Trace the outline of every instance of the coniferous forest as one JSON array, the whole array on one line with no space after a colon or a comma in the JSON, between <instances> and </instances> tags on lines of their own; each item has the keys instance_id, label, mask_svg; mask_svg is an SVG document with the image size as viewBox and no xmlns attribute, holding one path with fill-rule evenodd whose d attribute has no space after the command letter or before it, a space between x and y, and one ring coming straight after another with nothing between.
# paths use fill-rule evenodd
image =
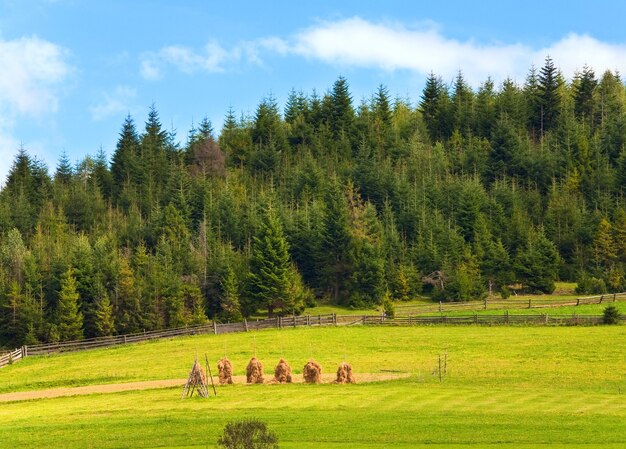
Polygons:
<instances>
[{"instance_id":1,"label":"coniferous forest","mask_svg":"<svg viewBox=\"0 0 626 449\"><path fill-rule=\"evenodd\" d=\"M321 301L355 307L378 305L384 300L408 301L421 293L446 302L483 298L489 291L507 297L511 290L552 293L556 280L577 282L580 294L626 290L626 89L618 73L597 74L586 66L569 83L550 58L538 69L531 68L523 85L508 79L496 86L489 78L474 90L460 74L450 83L430 73L416 105L395 96L382 84L371 97L357 102L351 95L348 81L341 77L324 93L291 91L283 108L271 96L262 100L251 117L229 110L220 133L205 119L183 138L163 128L156 106L151 106L145 125L129 116L123 121L114 153L88 156L74 165L65 155L50 169L23 149L18 152L0 195L0 346L50 342L197 324L213 319L230 322L266 309L270 314L295 313Z\"/></svg>"}]
</instances>

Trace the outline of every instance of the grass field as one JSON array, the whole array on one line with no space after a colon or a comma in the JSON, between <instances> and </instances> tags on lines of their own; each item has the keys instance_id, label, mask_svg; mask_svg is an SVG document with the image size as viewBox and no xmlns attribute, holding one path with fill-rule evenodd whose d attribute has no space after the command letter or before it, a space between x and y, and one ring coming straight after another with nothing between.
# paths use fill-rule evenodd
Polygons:
<instances>
[{"instance_id":1,"label":"grass field","mask_svg":"<svg viewBox=\"0 0 626 449\"><path fill-rule=\"evenodd\" d=\"M219 433L226 421L248 417L261 417L278 434L282 448L360 448L459 447L466 444L476 447L623 447L626 440L626 326L568 327L455 327L372 328L356 327L288 329L254 333L191 337L55 356L28 358L0 371L0 393L64 386L97 384L186 377L196 352L214 361L226 351L235 365L235 374L242 374L256 343L257 355L265 364L267 374L283 355L299 375L311 354L330 373L345 356L357 375L391 370L410 373L411 377L401 380L345 386L329 385L237 385L218 388L218 396L207 400L197 399L179 400L181 389L175 388L4 403L0 404L0 447L95 448L213 447ZM433 373L440 353L448 353L448 375L442 384Z\"/></svg>"}]
</instances>

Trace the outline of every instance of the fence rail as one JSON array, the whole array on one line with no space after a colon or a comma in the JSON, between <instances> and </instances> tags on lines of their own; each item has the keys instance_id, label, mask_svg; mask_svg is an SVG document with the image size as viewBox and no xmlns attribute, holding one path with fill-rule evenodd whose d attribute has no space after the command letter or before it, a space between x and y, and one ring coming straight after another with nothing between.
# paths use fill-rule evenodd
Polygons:
<instances>
[{"instance_id":1,"label":"fence rail","mask_svg":"<svg viewBox=\"0 0 626 449\"><path fill-rule=\"evenodd\" d=\"M203 325L157 331L153 331L108 337L102 337L57 343L33 345L26 347L27 355L41 355L53 353L75 351L107 347L130 343L180 336L207 334L219 334L276 328L283 328L305 326L318 326L334 324L343 324L338 322L339 317L335 314L328 315L308 316L279 316L262 320L248 321L229 323L221 323L213 322Z\"/></svg>"},{"instance_id":2,"label":"fence rail","mask_svg":"<svg viewBox=\"0 0 626 449\"><path fill-rule=\"evenodd\" d=\"M518 324L567 325L594 325L602 322L602 315L548 315L547 313L538 315L512 315L507 311L498 315L472 314L452 316L443 315L442 312L457 311L475 311L490 308L544 308L568 305L599 304L607 302L626 301L626 292L617 294L603 295L559 301L544 299L520 300L499 300L465 303L441 303L417 308L396 307L397 315L393 318L379 315L373 316L338 315L334 314L312 316L308 315L299 316L295 315L232 323L222 323L212 322L204 325L107 337L103 337L56 343L25 346L0 356L0 368L27 356L101 348L125 344L179 336L207 334L219 334L276 328L334 325L377 325L400 326L445 324L483 324L487 325ZM440 315L431 315L439 311Z\"/></svg>"},{"instance_id":3,"label":"fence rail","mask_svg":"<svg viewBox=\"0 0 626 449\"><path fill-rule=\"evenodd\" d=\"M395 308L397 314L422 314L458 311L497 310L516 309L545 308L553 308L567 306L574 306L609 303L626 301L626 292L576 298L555 300L548 297L544 298L514 299L486 299L482 301L458 302L441 302L434 304L416 305L398 305Z\"/></svg>"},{"instance_id":4,"label":"fence rail","mask_svg":"<svg viewBox=\"0 0 626 449\"><path fill-rule=\"evenodd\" d=\"M525 315L505 314L494 315L474 314L449 316L443 315L416 315L397 316L393 318L381 316L362 316L360 322L365 325L405 326L420 325L434 325L441 324L452 325L456 324L461 325L467 325L471 324L482 325L526 325L530 324L541 325L596 325L603 322L603 315L581 315L577 314L567 315L558 314L558 315L541 314ZM626 318L622 317L621 321L626 323Z\"/></svg>"},{"instance_id":5,"label":"fence rail","mask_svg":"<svg viewBox=\"0 0 626 449\"><path fill-rule=\"evenodd\" d=\"M23 348L18 348L11 352L1 355L0 356L0 368L11 364L19 360L25 356L25 347L21 347Z\"/></svg>"}]
</instances>

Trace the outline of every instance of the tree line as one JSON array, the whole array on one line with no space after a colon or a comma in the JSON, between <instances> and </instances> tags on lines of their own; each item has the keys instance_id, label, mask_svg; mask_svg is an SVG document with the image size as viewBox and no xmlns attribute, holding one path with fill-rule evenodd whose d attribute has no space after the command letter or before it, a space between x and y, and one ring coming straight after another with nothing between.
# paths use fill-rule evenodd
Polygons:
<instances>
[{"instance_id":1,"label":"tree line","mask_svg":"<svg viewBox=\"0 0 626 449\"><path fill-rule=\"evenodd\" d=\"M626 89L618 74L608 71L599 76L586 66L568 83L549 57L540 69L531 68L523 85L508 78L498 86L489 78L473 90L460 72L450 84L434 73L428 76L417 107L404 98L392 98L385 86L380 85L372 96L355 103L346 78L340 77L325 94L291 91L282 111L272 95L262 100L251 117L229 110L218 136L207 118L191 129L183 144L163 127L153 105L141 130L130 115L124 120L112 158L101 151L74 164L63 154L53 172L22 148L18 151L0 195L0 344L10 345L108 335L204 323L209 318L228 322L266 310L270 313L299 313L307 306L326 301L355 308L410 299L423 293L445 302L482 298L489 292L507 297L512 289L551 293L556 280L576 281L581 294L624 290L626 262Z\"/></svg>"}]
</instances>

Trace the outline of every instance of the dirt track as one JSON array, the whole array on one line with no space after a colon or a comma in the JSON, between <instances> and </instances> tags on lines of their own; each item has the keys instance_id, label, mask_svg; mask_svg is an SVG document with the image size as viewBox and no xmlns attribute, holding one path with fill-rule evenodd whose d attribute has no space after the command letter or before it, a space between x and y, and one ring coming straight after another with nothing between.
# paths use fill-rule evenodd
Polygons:
<instances>
[{"instance_id":1,"label":"dirt track","mask_svg":"<svg viewBox=\"0 0 626 449\"><path fill-rule=\"evenodd\" d=\"M112 393L128 391L134 391L175 387L182 388L187 379L167 379L165 380L159 380L111 384L93 385L78 387L69 387L30 391L0 394L0 402L6 402L53 398L69 396ZM357 382L362 383L385 381L405 378L410 375L406 373L363 373L355 375ZM233 376L233 382L237 385L246 385L246 376ZM331 383L335 378L335 374L323 374L323 383ZM303 383L301 375L294 375L294 383ZM273 376L266 374L266 384L270 384Z\"/></svg>"}]
</instances>

